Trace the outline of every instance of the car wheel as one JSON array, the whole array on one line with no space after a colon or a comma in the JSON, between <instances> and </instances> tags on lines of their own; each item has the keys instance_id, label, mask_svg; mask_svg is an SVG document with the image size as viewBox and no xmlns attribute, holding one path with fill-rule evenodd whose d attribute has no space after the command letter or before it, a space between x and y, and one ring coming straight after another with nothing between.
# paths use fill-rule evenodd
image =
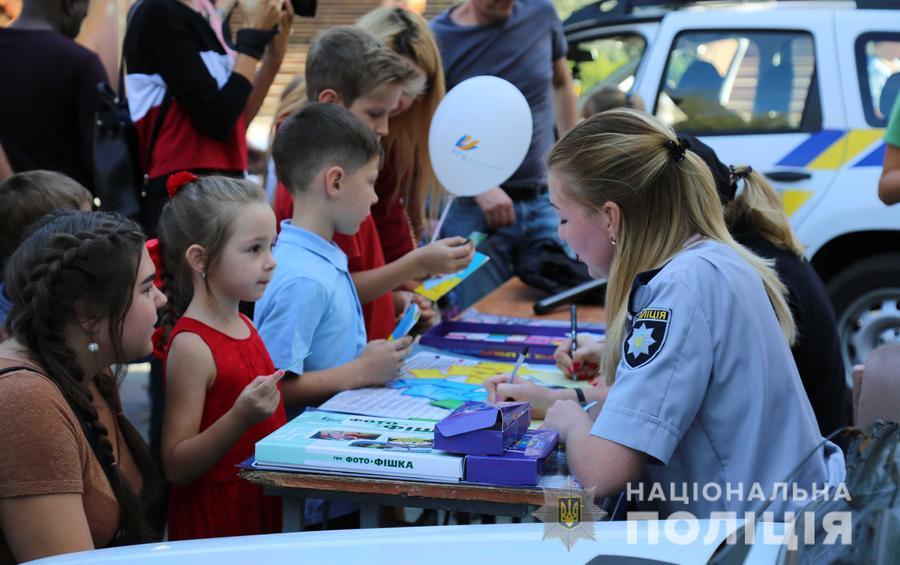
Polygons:
<instances>
[{"instance_id":1,"label":"car wheel","mask_svg":"<svg viewBox=\"0 0 900 565\"><path fill-rule=\"evenodd\" d=\"M852 388L851 370L854 365L863 364L869 352L882 345L900 343L900 254L880 254L862 260L849 266L828 282L828 289L837 318L843 358L847 374L848 386Z\"/></svg>"}]
</instances>

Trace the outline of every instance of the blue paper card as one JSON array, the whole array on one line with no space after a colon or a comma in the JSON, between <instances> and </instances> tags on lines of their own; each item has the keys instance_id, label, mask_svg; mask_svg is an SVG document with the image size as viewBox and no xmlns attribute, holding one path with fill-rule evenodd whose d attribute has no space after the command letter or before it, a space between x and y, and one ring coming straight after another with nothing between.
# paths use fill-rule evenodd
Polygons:
<instances>
[{"instance_id":1,"label":"blue paper card","mask_svg":"<svg viewBox=\"0 0 900 565\"><path fill-rule=\"evenodd\" d=\"M401 338L407 335L418 322L422 311L416 303L410 303L410 304L401 320L388 338L389 341Z\"/></svg>"}]
</instances>

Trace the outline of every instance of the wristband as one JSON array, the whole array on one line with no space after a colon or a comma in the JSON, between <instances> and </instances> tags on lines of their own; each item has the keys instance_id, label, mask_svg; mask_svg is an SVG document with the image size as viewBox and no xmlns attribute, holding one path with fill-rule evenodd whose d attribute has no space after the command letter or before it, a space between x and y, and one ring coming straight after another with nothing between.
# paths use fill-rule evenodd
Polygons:
<instances>
[{"instance_id":1,"label":"wristband","mask_svg":"<svg viewBox=\"0 0 900 565\"><path fill-rule=\"evenodd\" d=\"M261 30L249 28L239 30L236 34L236 38L234 50L258 60L262 58L266 46L276 34L278 30Z\"/></svg>"},{"instance_id":2,"label":"wristband","mask_svg":"<svg viewBox=\"0 0 900 565\"><path fill-rule=\"evenodd\" d=\"M580 388L574 388L574 389L578 402L583 405L586 401L586 398L584 393L582 389Z\"/></svg>"}]
</instances>

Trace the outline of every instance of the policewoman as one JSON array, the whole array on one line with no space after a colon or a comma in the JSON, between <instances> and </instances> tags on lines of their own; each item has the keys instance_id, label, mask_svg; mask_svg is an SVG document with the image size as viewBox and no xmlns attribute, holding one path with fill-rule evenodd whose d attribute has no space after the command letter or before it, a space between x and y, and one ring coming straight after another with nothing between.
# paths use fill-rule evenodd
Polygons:
<instances>
[{"instance_id":1,"label":"policewoman","mask_svg":"<svg viewBox=\"0 0 900 565\"><path fill-rule=\"evenodd\" d=\"M661 517L683 510L705 519L713 512L749 512L761 510L763 496L777 495L769 508L779 520L785 511L800 511L809 501L802 497L813 490L837 485L845 477L843 453L821 436L789 348L796 333L783 286L769 264L735 242L729 235L709 168L671 130L647 114L625 109L600 113L579 124L554 146L549 158L549 196L560 217L559 234L587 265L593 277L607 277L607 337L600 372L611 385L601 408L587 415L576 400L557 400L546 413L545 427L556 430L566 444L569 467L583 487L596 487L598 495L613 495L631 483L629 497L639 509L659 511ZM775 486L789 480L788 489Z\"/></svg>"}]
</instances>

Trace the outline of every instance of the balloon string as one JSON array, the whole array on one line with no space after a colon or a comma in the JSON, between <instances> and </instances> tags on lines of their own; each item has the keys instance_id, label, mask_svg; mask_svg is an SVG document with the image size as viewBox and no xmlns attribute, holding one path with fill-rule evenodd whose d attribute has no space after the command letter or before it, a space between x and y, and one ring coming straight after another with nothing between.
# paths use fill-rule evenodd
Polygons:
<instances>
[{"instance_id":1,"label":"balloon string","mask_svg":"<svg viewBox=\"0 0 900 565\"><path fill-rule=\"evenodd\" d=\"M454 196L450 195L447 203L436 225L431 238L431 243L435 242L439 236L440 232L448 214L452 204L454 200Z\"/></svg>"}]
</instances>

